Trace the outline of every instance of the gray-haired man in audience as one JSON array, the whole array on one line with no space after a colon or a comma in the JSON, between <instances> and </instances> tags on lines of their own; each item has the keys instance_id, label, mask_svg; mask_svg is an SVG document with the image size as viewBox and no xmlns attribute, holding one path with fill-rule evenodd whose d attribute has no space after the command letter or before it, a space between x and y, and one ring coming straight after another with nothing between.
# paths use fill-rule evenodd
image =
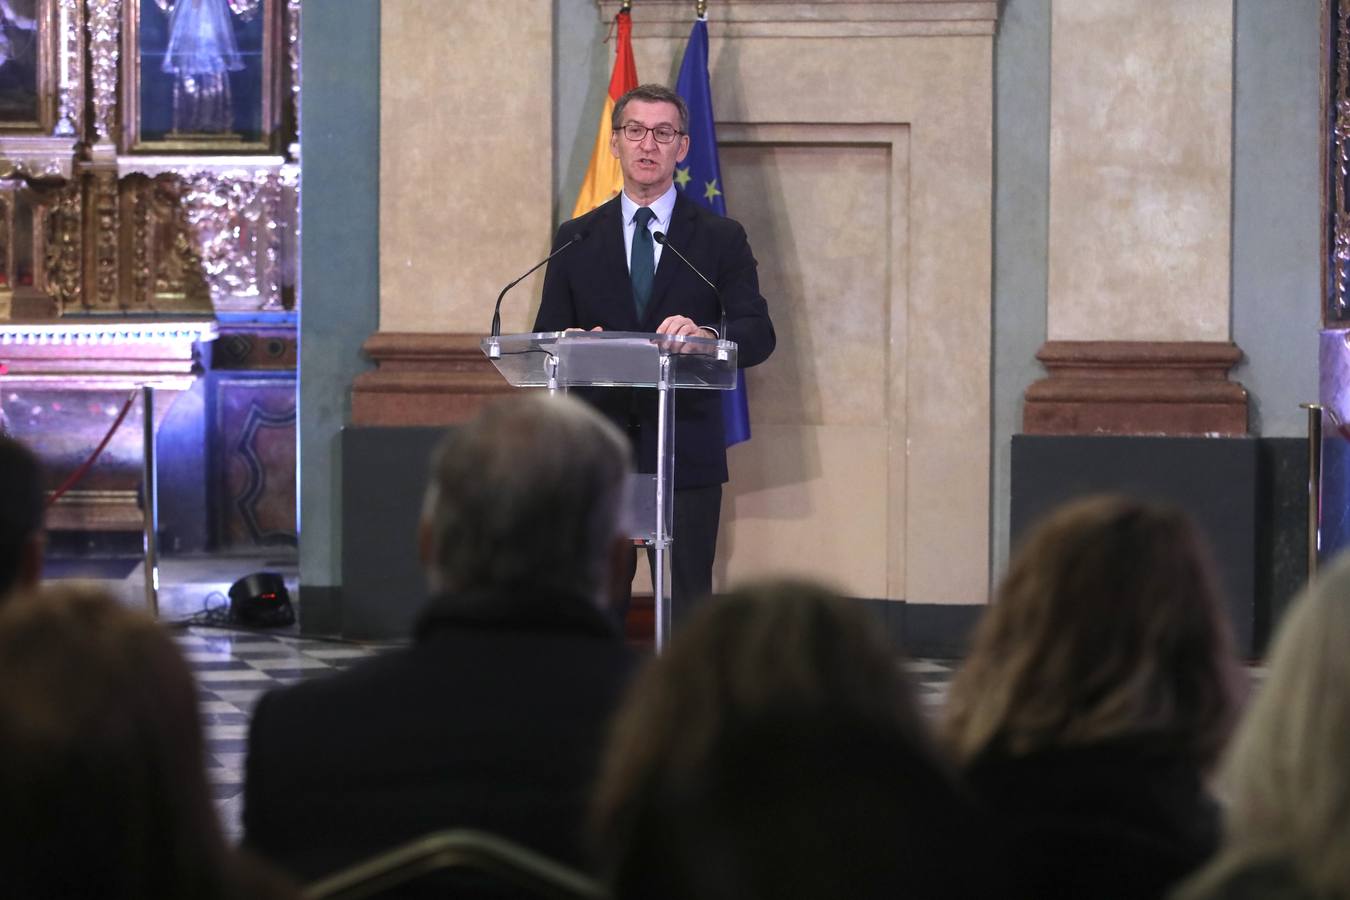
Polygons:
<instances>
[{"instance_id":1,"label":"gray-haired man in audience","mask_svg":"<svg viewBox=\"0 0 1350 900\"><path fill-rule=\"evenodd\" d=\"M424 512L421 547L433 593L410 647L390 652L348 671L266 694L255 711L249 745L243 818L246 844L302 879L313 879L438 829L470 827L496 833L575 866L584 862L579 840L588 790L609 718L631 669L630 655L604 607L617 555L631 552L619 537L620 507L630 461L626 440L612 425L578 401L524 394L491 407L471 424L451 431L435 456Z\"/></svg>"}]
</instances>

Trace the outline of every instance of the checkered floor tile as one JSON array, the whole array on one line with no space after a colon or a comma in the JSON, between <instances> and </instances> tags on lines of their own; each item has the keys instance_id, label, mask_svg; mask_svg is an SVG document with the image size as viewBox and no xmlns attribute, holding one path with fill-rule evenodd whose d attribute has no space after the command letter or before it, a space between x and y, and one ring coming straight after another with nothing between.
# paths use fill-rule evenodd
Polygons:
<instances>
[{"instance_id":1,"label":"checkered floor tile","mask_svg":"<svg viewBox=\"0 0 1350 900\"><path fill-rule=\"evenodd\" d=\"M263 692L278 685L295 683L354 665L391 645L338 643L276 634L264 634L193 627L175 637L197 679L206 743L208 775L227 834L233 839L239 838L245 753L249 720L254 705Z\"/></svg>"}]
</instances>

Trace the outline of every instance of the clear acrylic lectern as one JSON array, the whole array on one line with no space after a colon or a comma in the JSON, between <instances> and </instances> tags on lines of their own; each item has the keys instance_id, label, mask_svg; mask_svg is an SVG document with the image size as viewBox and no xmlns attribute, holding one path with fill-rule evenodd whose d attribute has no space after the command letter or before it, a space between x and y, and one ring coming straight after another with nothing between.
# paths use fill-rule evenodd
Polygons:
<instances>
[{"instance_id":1,"label":"clear acrylic lectern","mask_svg":"<svg viewBox=\"0 0 1350 900\"><path fill-rule=\"evenodd\" d=\"M628 504L631 537L652 546L655 558L656 646L660 651L670 634L668 556L672 549L673 467L675 455L673 420L675 389L731 390L736 386L737 348L734 342L698 337L674 337L645 333L568 331L509 335L482 339L481 348L509 383L517 387L542 387L554 392L572 387L647 387L658 391L658 421L656 473L636 475L631 481Z\"/></svg>"}]
</instances>

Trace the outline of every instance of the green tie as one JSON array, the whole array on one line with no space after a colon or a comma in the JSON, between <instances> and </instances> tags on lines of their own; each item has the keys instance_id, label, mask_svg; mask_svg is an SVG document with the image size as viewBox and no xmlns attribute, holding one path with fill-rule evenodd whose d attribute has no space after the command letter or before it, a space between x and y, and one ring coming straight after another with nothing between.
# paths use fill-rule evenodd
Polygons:
<instances>
[{"instance_id":1,"label":"green tie","mask_svg":"<svg viewBox=\"0 0 1350 900\"><path fill-rule=\"evenodd\" d=\"M634 220L635 224L631 247L630 274L639 322L643 319L647 305L650 299L654 275L654 250L652 238L648 225L655 215L649 207L642 207L637 210Z\"/></svg>"}]
</instances>

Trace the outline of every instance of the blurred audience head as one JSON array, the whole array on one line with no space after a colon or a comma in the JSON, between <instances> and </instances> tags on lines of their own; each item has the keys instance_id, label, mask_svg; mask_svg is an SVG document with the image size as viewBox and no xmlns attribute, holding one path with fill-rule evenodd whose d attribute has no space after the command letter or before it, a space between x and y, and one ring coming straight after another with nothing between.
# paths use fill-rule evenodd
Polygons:
<instances>
[{"instance_id":1,"label":"blurred audience head","mask_svg":"<svg viewBox=\"0 0 1350 900\"><path fill-rule=\"evenodd\" d=\"M582 595L600 601L608 583L610 561L620 530L620 515L631 454L626 440L614 426L585 404L566 397L533 393L514 396L489 406L474 420L449 432L435 455L424 507L422 547L433 589L466 597L488 592L514 592L523 602L542 589Z\"/></svg>"},{"instance_id":2,"label":"blurred audience head","mask_svg":"<svg viewBox=\"0 0 1350 900\"><path fill-rule=\"evenodd\" d=\"M962 882L956 860L978 846L946 772L935 762L897 660L868 611L810 584L771 583L745 589L702 606L636 683L617 720L598 788L593 820L603 872L617 900L772 898L935 896Z\"/></svg>"},{"instance_id":3,"label":"blurred audience head","mask_svg":"<svg viewBox=\"0 0 1350 900\"><path fill-rule=\"evenodd\" d=\"M953 682L947 713L947 737L962 765L992 746L1011 756L1132 736L1157 736L1201 768L1212 764L1226 741L1232 724L1240 675L1211 562L1200 535L1188 516L1178 509L1119 497L1100 496L1069 503L1041 522L1014 554L994 601L977 628L965 663Z\"/></svg>"},{"instance_id":4,"label":"blurred audience head","mask_svg":"<svg viewBox=\"0 0 1350 900\"><path fill-rule=\"evenodd\" d=\"M45 498L40 468L36 457L19 442L0 434L0 600L12 591L34 586L40 578L43 548L43 519Z\"/></svg>"},{"instance_id":5,"label":"blurred audience head","mask_svg":"<svg viewBox=\"0 0 1350 900\"><path fill-rule=\"evenodd\" d=\"M1227 804L1226 846L1212 867L1197 880L1201 883L1237 874L1244 866L1259 865L1265 860L1279 860L1302 888L1301 897L1350 897L1350 555L1345 555L1317 577L1290 606L1268 659L1268 673L1237 732L1220 771L1219 789Z\"/></svg>"},{"instance_id":6,"label":"blurred audience head","mask_svg":"<svg viewBox=\"0 0 1350 900\"><path fill-rule=\"evenodd\" d=\"M61 585L15 596L0 608L0 791L0 862L5 894L30 898L210 898L224 896L228 854L205 778L196 691L188 667L166 632L150 618L122 607L108 595L95 589Z\"/></svg>"}]
</instances>

